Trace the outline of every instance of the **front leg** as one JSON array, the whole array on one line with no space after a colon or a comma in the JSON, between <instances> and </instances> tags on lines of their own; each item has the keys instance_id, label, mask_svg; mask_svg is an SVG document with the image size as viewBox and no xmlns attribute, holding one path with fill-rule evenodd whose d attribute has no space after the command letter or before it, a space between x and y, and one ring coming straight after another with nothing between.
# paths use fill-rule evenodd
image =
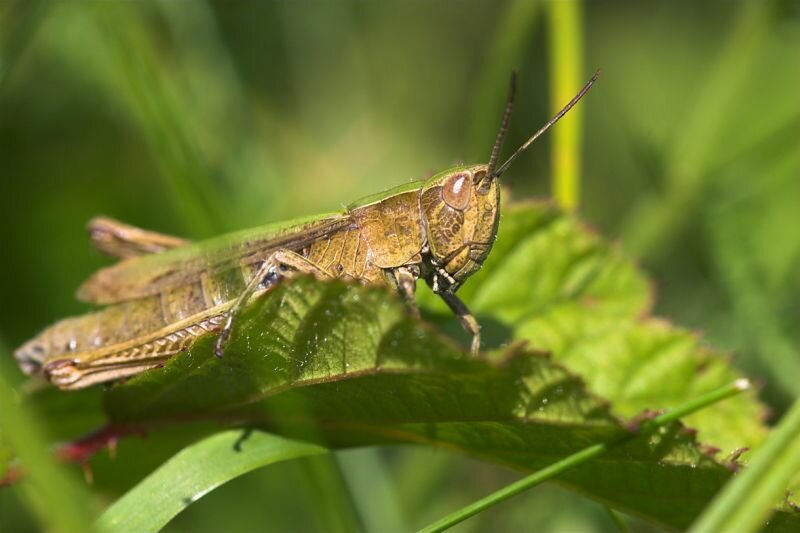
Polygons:
<instances>
[{"instance_id":1,"label":"front leg","mask_svg":"<svg viewBox=\"0 0 800 533\"><path fill-rule=\"evenodd\" d=\"M436 292L446 303L458 318L462 326L467 332L472 334L472 339L470 352L474 356L479 355L481 342L480 337L480 325L465 305L455 294L445 291Z\"/></svg>"},{"instance_id":2,"label":"front leg","mask_svg":"<svg viewBox=\"0 0 800 533\"><path fill-rule=\"evenodd\" d=\"M467 332L472 334L471 353L474 356L478 356L480 349L480 325L463 302L453 293L456 281L450 275L447 271L440 267L435 265L434 271L431 278L428 281L434 293L440 296L457 317L463 327ZM442 279L446 282L443 286Z\"/></svg>"},{"instance_id":3,"label":"front leg","mask_svg":"<svg viewBox=\"0 0 800 533\"><path fill-rule=\"evenodd\" d=\"M227 343L231 335L236 317L255 291L260 288L267 289L273 286L282 279L296 273L310 274L320 279L327 279L332 276L322 268L296 252L286 249L281 249L274 252L268 259L264 261L230 308L225 314L225 324L215 342L215 354L217 358L222 358Z\"/></svg>"}]
</instances>

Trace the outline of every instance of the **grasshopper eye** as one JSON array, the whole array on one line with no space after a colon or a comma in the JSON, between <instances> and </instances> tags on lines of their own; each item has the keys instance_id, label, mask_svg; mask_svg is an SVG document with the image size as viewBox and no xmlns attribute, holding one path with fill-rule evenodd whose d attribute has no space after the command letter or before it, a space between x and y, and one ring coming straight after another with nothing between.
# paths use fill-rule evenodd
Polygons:
<instances>
[{"instance_id":1,"label":"grasshopper eye","mask_svg":"<svg viewBox=\"0 0 800 533\"><path fill-rule=\"evenodd\" d=\"M463 210L468 206L471 192L471 175L467 172L461 172L448 177L444 183L442 190L442 196L446 204L451 207L458 210Z\"/></svg>"}]
</instances>

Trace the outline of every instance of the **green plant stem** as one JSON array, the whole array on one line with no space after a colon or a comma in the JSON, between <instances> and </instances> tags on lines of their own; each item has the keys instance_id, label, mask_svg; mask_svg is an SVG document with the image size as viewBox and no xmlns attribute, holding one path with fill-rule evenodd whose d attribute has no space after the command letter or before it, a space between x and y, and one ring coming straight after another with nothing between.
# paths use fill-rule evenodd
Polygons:
<instances>
[{"instance_id":1,"label":"green plant stem","mask_svg":"<svg viewBox=\"0 0 800 533\"><path fill-rule=\"evenodd\" d=\"M637 432L627 433L607 443L599 443L588 447L542 469L487 496L468 505L419 530L419 533L436 533L441 532L495 505L527 490L543 482L554 478L571 468L599 456L612 449L639 437L646 435L667 424L742 392L750 387L749 381L740 379L726 386L714 390L661 415L641 423Z\"/></svg>"},{"instance_id":2,"label":"green plant stem","mask_svg":"<svg viewBox=\"0 0 800 533\"><path fill-rule=\"evenodd\" d=\"M762 528L768 516L783 496L787 486L800 468L800 401L795 401L789 412L785 415L777 429L756 453L746 469L729 483L725 487L690 529L690 533L700 533L722 531L736 531L742 533L755 532Z\"/></svg>"},{"instance_id":3,"label":"green plant stem","mask_svg":"<svg viewBox=\"0 0 800 533\"><path fill-rule=\"evenodd\" d=\"M557 0L548 2L550 82L550 107L554 114L568 102L582 85L581 75L583 71L583 47L582 2L578 0ZM578 207L580 198L581 148L581 111L579 106L570 112L552 132L553 137L551 154L553 195L557 203L566 210L573 211Z\"/></svg>"}]
</instances>

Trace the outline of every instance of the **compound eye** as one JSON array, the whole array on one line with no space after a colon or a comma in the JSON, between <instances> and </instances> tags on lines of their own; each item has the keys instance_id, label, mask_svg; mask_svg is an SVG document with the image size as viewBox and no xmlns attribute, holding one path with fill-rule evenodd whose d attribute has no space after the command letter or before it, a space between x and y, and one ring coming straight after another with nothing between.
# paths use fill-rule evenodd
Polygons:
<instances>
[{"instance_id":1,"label":"compound eye","mask_svg":"<svg viewBox=\"0 0 800 533\"><path fill-rule=\"evenodd\" d=\"M446 204L451 207L458 210L463 210L468 206L472 187L470 172L461 172L448 177L443 186L442 193L443 198Z\"/></svg>"}]
</instances>

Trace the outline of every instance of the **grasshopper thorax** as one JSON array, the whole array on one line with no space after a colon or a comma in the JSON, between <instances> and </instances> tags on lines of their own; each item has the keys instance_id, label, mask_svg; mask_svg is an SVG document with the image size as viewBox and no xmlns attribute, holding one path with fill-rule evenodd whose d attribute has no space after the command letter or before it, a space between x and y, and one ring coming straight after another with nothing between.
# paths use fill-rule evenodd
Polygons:
<instances>
[{"instance_id":1,"label":"grasshopper thorax","mask_svg":"<svg viewBox=\"0 0 800 533\"><path fill-rule=\"evenodd\" d=\"M499 189L496 177L487 176L487 164L456 167L438 174L426 182L421 191L420 201L427 242L427 269L423 274L429 283L453 293L467 277L479 269L489 253L497 231L499 208Z\"/></svg>"}]
</instances>

